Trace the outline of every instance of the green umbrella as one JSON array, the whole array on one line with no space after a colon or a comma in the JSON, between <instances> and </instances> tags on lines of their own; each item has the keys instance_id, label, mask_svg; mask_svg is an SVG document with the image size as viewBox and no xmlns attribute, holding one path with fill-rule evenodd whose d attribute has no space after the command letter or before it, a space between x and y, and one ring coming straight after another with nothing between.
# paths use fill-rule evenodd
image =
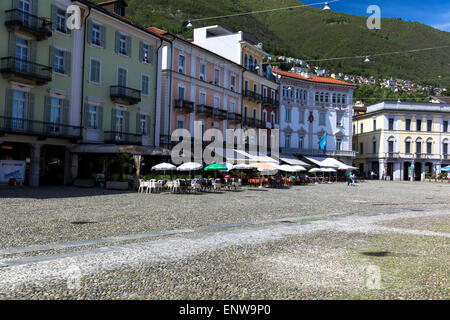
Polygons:
<instances>
[{"instance_id":1,"label":"green umbrella","mask_svg":"<svg viewBox=\"0 0 450 320\"><path fill-rule=\"evenodd\" d=\"M225 165L221 164L212 164L203 169L206 171L215 170L228 170L228 169Z\"/></svg>"}]
</instances>

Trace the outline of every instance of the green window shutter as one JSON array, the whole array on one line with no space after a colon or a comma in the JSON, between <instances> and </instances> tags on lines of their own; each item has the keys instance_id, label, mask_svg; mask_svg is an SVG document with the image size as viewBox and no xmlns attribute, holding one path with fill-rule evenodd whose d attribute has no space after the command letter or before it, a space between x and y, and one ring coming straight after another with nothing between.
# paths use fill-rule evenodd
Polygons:
<instances>
[{"instance_id":1,"label":"green window shutter","mask_svg":"<svg viewBox=\"0 0 450 320\"><path fill-rule=\"evenodd\" d=\"M49 48L49 67L51 67L52 72L54 69L55 52L55 48L51 46Z\"/></svg>"},{"instance_id":2,"label":"green window shutter","mask_svg":"<svg viewBox=\"0 0 450 320\"><path fill-rule=\"evenodd\" d=\"M38 9L39 3L38 5L38 0L32 0L32 14L36 16L38 16Z\"/></svg>"},{"instance_id":3,"label":"green window shutter","mask_svg":"<svg viewBox=\"0 0 450 320\"><path fill-rule=\"evenodd\" d=\"M35 62L36 64L37 60L37 42L35 41L31 41L31 47L30 58L31 62Z\"/></svg>"},{"instance_id":4,"label":"green window shutter","mask_svg":"<svg viewBox=\"0 0 450 320\"><path fill-rule=\"evenodd\" d=\"M153 53L154 55L153 50L154 50L153 45L150 45L149 48L149 55L148 53L149 63L152 64L153 62Z\"/></svg>"},{"instance_id":5,"label":"green window shutter","mask_svg":"<svg viewBox=\"0 0 450 320\"><path fill-rule=\"evenodd\" d=\"M88 43L92 43L92 37L93 27L92 20L89 19L87 23L87 41Z\"/></svg>"},{"instance_id":6,"label":"green window shutter","mask_svg":"<svg viewBox=\"0 0 450 320\"><path fill-rule=\"evenodd\" d=\"M148 115L146 115L146 119L147 131L147 136L151 136L151 117Z\"/></svg>"},{"instance_id":7,"label":"green window shutter","mask_svg":"<svg viewBox=\"0 0 450 320\"><path fill-rule=\"evenodd\" d=\"M89 124L89 104L87 103L84 104L83 117L84 117L83 120L83 126L84 128L88 128Z\"/></svg>"},{"instance_id":8,"label":"green window shutter","mask_svg":"<svg viewBox=\"0 0 450 320\"><path fill-rule=\"evenodd\" d=\"M68 125L70 125L70 101L66 99L64 99L63 102L63 124Z\"/></svg>"},{"instance_id":9,"label":"green window shutter","mask_svg":"<svg viewBox=\"0 0 450 320\"><path fill-rule=\"evenodd\" d=\"M116 31L115 34L115 51L118 55L119 52L120 44L120 32Z\"/></svg>"},{"instance_id":10,"label":"green window shutter","mask_svg":"<svg viewBox=\"0 0 450 320\"><path fill-rule=\"evenodd\" d=\"M99 106L98 108L97 106L97 120L98 118L97 123L98 121L97 126L100 131L101 130L103 129L103 107Z\"/></svg>"},{"instance_id":11,"label":"green window shutter","mask_svg":"<svg viewBox=\"0 0 450 320\"><path fill-rule=\"evenodd\" d=\"M105 50L106 46L106 28L107 27L103 26L101 28L101 45Z\"/></svg>"},{"instance_id":12,"label":"green window shutter","mask_svg":"<svg viewBox=\"0 0 450 320\"><path fill-rule=\"evenodd\" d=\"M139 61L142 62L144 61L144 44L141 40L139 43Z\"/></svg>"},{"instance_id":13,"label":"green window shutter","mask_svg":"<svg viewBox=\"0 0 450 320\"><path fill-rule=\"evenodd\" d=\"M51 110L51 97L49 96L45 96L44 111L44 122L46 122L46 124L44 124L44 131L47 132L49 131L51 126L50 122Z\"/></svg>"},{"instance_id":14,"label":"green window shutter","mask_svg":"<svg viewBox=\"0 0 450 320\"><path fill-rule=\"evenodd\" d=\"M136 134L141 134L140 125L140 114L138 113L136 113Z\"/></svg>"},{"instance_id":15,"label":"green window shutter","mask_svg":"<svg viewBox=\"0 0 450 320\"><path fill-rule=\"evenodd\" d=\"M129 36L127 36L127 56L130 57L131 57L132 53L132 38Z\"/></svg>"},{"instance_id":16,"label":"green window shutter","mask_svg":"<svg viewBox=\"0 0 450 320\"><path fill-rule=\"evenodd\" d=\"M51 15L52 29L55 30L56 30L57 18L57 7L55 5L51 5Z\"/></svg>"},{"instance_id":17,"label":"green window shutter","mask_svg":"<svg viewBox=\"0 0 450 320\"><path fill-rule=\"evenodd\" d=\"M9 41L8 45L9 49L9 56L14 57L16 56L16 37L14 33L12 32L10 32L9 35Z\"/></svg>"},{"instance_id":18,"label":"green window shutter","mask_svg":"<svg viewBox=\"0 0 450 320\"><path fill-rule=\"evenodd\" d=\"M71 56L71 52L67 51L66 51L64 55L64 70L66 75L71 76L72 61Z\"/></svg>"},{"instance_id":19,"label":"green window shutter","mask_svg":"<svg viewBox=\"0 0 450 320\"><path fill-rule=\"evenodd\" d=\"M116 109L112 108L111 111L111 130L109 131L115 132L116 130Z\"/></svg>"},{"instance_id":20,"label":"green window shutter","mask_svg":"<svg viewBox=\"0 0 450 320\"><path fill-rule=\"evenodd\" d=\"M5 127L7 128L11 128L11 120L7 118L11 118L12 117L12 113L13 99L14 90L8 88L6 89L5 102L5 118L6 116L5 123Z\"/></svg>"}]
</instances>

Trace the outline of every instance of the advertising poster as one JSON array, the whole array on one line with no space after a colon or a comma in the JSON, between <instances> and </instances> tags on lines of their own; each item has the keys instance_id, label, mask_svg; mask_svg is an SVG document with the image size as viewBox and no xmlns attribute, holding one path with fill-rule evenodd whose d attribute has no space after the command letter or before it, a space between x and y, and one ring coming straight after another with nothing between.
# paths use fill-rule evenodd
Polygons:
<instances>
[{"instance_id":1,"label":"advertising poster","mask_svg":"<svg viewBox=\"0 0 450 320\"><path fill-rule=\"evenodd\" d=\"M23 180L24 180L25 176L26 161L3 160L1 161L0 162L0 183L8 183L10 179Z\"/></svg>"}]
</instances>

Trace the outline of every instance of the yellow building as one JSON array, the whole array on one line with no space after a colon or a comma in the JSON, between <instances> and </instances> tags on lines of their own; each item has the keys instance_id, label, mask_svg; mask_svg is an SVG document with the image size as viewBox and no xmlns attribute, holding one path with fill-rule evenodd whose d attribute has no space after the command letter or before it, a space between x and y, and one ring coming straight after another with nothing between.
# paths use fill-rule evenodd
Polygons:
<instances>
[{"instance_id":1,"label":"yellow building","mask_svg":"<svg viewBox=\"0 0 450 320\"><path fill-rule=\"evenodd\" d=\"M432 175L440 172L440 168L450 164L450 159L448 152L450 137L448 124L450 119L450 105L440 105L428 103L383 102L367 107L367 113L360 115L355 115L353 119L353 150L357 152L355 166L359 168L360 173L369 178L372 170L378 179L403 180L410 180L423 181L426 175Z\"/></svg>"}]
</instances>

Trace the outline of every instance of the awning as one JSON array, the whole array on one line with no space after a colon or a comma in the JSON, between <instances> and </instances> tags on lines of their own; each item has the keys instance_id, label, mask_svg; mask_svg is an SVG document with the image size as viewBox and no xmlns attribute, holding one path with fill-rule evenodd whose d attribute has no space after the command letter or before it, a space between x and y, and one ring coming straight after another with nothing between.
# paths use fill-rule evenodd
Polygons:
<instances>
[{"instance_id":1,"label":"awning","mask_svg":"<svg viewBox=\"0 0 450 320\"><path fill-rule=\"evenodd\" d=\"M333 168L339 170L353 170L357 168L355 168L347 165L333 158L312 157L304 157L308 160L312 162L322 168Z\"/></svg>"},{"instance_id":2,"label":"awning","mask_svg":"<svg viewBox=\"0 0 450 320\"><path fill-rule=\"evenodd\" d=\"M294 166L296 165L304 167L306 166L306 167L310 166L310 165L300 160L294 156L285 154L280 154L279 157L280 161L285 162L290 165Z\"/></svg>"},{"instance_id":3,"label":"awning","mask_svg":"<svg viewBox=\"0 0 450 320\"><path fill-rule=\"evenodd\" d=\"M71 151L74 153L99 153L106 154L125 153L129 153L135 155L170 155L170 151L166 149L159 147L132 146L108 145L85 144L79 145L74 147Z\"/></svg>"}]
</instances>

